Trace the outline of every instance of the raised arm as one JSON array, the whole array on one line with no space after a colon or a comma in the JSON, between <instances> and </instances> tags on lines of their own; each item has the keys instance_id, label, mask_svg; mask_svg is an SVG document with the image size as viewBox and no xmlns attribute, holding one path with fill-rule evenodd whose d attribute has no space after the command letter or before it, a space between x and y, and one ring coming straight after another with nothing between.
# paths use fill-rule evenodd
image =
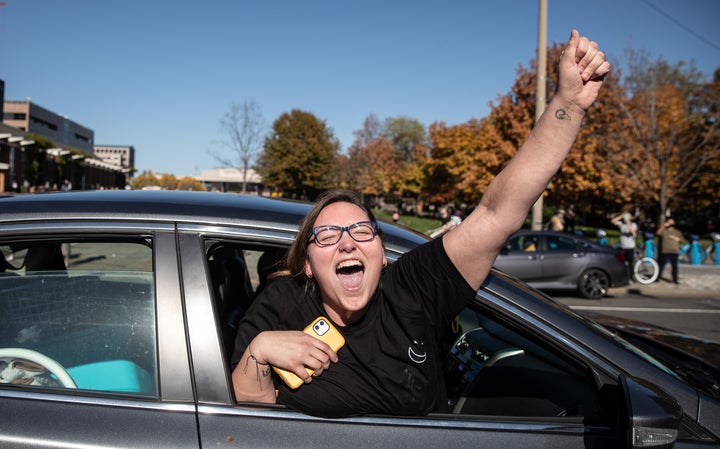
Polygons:
<instances>
[{"instance_id":1,"label":"raised arm","mask_svg":"<svg viewBox=\"0 0 720 449\"><path fill-rule=\"evenodd\" d=\"M586 111L597 98L604 76L610 71L610 66L596 44L573 30L560 60L558 88L552 100L527 139L518 152L496 178L491 182L475 210L456 228L443 237L443 243L450 258L471 286L479 288L490 269L502 245L523 223L529 210L562 164L571 148L579 130Z\"/></svg>"}]
</instances>

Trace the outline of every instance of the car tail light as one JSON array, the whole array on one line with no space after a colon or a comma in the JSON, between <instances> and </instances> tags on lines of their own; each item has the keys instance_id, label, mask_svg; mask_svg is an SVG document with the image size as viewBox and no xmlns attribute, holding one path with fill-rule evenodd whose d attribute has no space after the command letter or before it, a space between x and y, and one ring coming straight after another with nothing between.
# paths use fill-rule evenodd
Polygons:
<instances>
[{"instance_id":1,"label":"car tail light","mask_svg":"<svg viewBox=\"0 0 720 449\"><path fill-rule=\"evenodd\" d=\"M615 258L621 262L621 263L625 263L626 260L624 252L620 251L621 250L616 250L615 253Z\"/></svg>"}]
</instances>

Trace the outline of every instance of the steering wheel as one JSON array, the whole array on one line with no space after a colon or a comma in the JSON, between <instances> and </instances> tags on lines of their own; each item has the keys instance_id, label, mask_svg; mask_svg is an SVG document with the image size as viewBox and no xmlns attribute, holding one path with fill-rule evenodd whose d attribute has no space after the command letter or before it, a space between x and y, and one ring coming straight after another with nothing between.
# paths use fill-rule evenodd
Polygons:
<instances>
[{"instance_id":1,"label":"steering wheel","mask_svg":"<svg viewBox=\"0 0 720 449\"><path fill-rule=\"evenodd\" d=\"M19 359L27 360L35 363L41 366L54 375L63 386L67 388L77 388L76 384L63 366L53 359L36 351L23 348L0 348L0 359L6 359L10 360Z\"/></svg>"}]
</instances>

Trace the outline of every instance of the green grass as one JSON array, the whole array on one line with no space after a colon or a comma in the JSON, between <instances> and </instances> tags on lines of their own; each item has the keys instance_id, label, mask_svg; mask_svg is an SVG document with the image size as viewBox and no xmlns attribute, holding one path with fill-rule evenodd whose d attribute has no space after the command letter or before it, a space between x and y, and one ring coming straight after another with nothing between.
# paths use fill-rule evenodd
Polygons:
<instances>
[{"instance_id":1,"label":"green grass","mask_svg":"<svg viewBox=\"0 0 720 449\"><path fill-rule=\"evenodd\" d=\"M431 230L441 226L440 220L425 217L407 216L401 216L401 224L419 232L426 234ZM619 230L613 226L608 226L605 230L607 234L608 245L613 247L619 244ZM596 240L596 228L585 227L579 226L578 229L583 231L585 238L594 241ZM391 214L386 213L376 209L372 211L378 219L383 221L392 222ZM703 248L706 248L710 243L710 239L702 238L700 241ZM659 238L656 236L655 240L656 244L659 243ZM638 243L642 242L643 238L639 236Z\"/></svg>"},{"instance_id":2,"label":"green grass","mask_svg":"<svg viewBox=\"0 0 720 449\"><path fill-rule=\"evenodd\" d=\"M422 233L428 233L428 231L438 227L442 224L440 220L423 217L412 216L408 215L409 216L401 216L400 223L412 229ZM383 221L392 222L391 214L385 213L377 209L373 210L373 212L378 219Z\"/></svg>"}]
</instances>

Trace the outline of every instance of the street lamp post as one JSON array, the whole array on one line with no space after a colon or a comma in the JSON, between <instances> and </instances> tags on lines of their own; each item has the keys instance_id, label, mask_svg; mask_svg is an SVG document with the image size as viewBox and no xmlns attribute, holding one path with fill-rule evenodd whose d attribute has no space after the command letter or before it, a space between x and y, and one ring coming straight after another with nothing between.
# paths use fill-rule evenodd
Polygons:
<instances>
[{"instance_id":1,"label":"street lamp post","mask_svg":"<svg viewBox=\"0 0 720 449\"><path fill-rule=\"evenodd\" d=\"M535 121L537 122L544 111L546 106L547 74L546 64L547 54L547 0L539 0L538 31L538 43L536 101L536 108ZM542 227L543 197L541 193L532 208L532 217L531 226L532 230L540 230Z\"/></svg>"}]
</instances>

